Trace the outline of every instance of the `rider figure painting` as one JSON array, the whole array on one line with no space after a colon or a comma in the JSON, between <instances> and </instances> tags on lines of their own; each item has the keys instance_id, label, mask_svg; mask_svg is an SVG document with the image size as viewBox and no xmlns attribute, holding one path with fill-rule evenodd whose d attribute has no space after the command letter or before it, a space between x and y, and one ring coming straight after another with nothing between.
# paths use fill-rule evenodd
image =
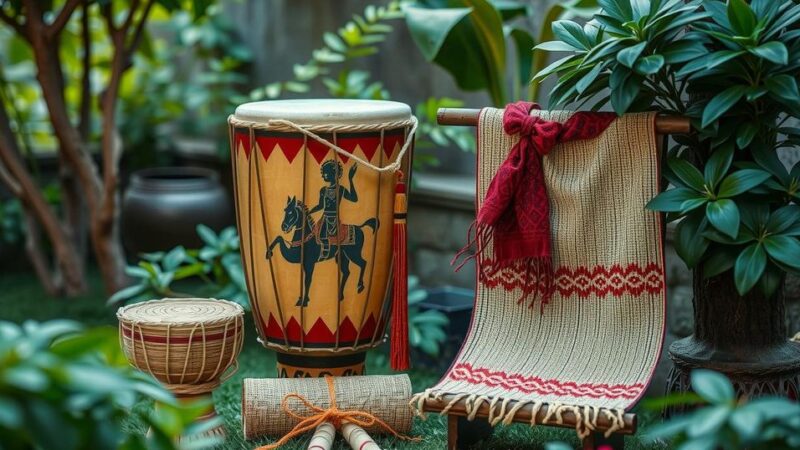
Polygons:
<instances>
[{"instance_id":1,"label":"rider figure painting","mask_svg":"<svg viewBox=\"0 0 800 450\"><path fill-rule=\"evenodd\" d=\"M308 212L313 213L322 210L321 227L319 235L319 239L323 246L321 256L327 256L331 248L331 240L337 240L339 231L339 220L338 215L339 205L342 198L354 202L358 202L358 196L353 184L353 180L357 169L357 164L351 167L348 174L349 184L349 189L339 183L343 169L341 163L335 160L326 160L320 167L322 179L329 184L320 189L318 204Z\"/></svg>"}]
</instances>

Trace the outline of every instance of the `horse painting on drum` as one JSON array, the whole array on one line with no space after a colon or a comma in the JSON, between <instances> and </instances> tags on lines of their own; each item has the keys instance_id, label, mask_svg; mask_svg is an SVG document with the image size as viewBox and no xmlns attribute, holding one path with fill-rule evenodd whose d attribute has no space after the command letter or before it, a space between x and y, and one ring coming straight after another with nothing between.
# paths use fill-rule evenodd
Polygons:
<instances>
[{"instance_id":1,"label":"horse painting on drum","mask_svg":"<svg viewBox=\"0 0 800 450\"><path fill-rule=\"evenodd\" d=\"M307 306L309 302L309 293L315 266L319 262L336 259L338 264L340 277L338 289L339 301L344 300L344 290L350 274L350 262L355 263L359 269L357 292L361 293L364 288L364 273L367 262L362 255L364 240L364 227L369 227L374 234L379 225L377 218L373 217L358 225L339 223L339 208L342 198L357 204L358 198L353 181L357 168L356 164L352 166L348 174L349 189L339 184L342 173L342 166L338 161L328 160L323 163L320 169L322 178L327 184L320 189L318 204L309 210L303 202L295 197L288 197L280 229L285 233L294 232L290 242L278 235L267 248L266 259L272 258L274 246L279 245L281 255L287 262L302 265L303 291L297 301L296 306ZM322 214L319 220L315 220L311 215L321 210Z\"/></svg>"}]
</instances>

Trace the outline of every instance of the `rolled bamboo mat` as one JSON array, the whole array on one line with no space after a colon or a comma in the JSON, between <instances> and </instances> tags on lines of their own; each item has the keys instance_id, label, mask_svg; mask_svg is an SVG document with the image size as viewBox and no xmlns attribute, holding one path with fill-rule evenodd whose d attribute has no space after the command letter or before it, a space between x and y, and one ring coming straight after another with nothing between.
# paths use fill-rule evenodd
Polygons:
<instances>
[{"instance_id":1,"label":"rolled bamboo mat","mask_svg":"<svg viewBox=\"0 0 800 450\"><path fill-rule=\"evenodd\" d=\"M328 387L324 378L289 379L285 378L263 379L246 378L243 382L242 409L243 432L246 440L262 436L282 436L290 431L299 421L285 413L280 403L287 394L295 393L302 395L313 405L325 409L330 407ZM408 403L412 392L410 380L407 375L382 375L339 377L335 379L336 406L341 410L357 410L371 414L381 419L399 433L409 433L412 425L412 411ZM290 398L287 405L297 414L304 416L312 414L311 410L296 399ZM382 433L381 428L370 427L365 430L370 433Z\"/></svg>"}]
</instances>

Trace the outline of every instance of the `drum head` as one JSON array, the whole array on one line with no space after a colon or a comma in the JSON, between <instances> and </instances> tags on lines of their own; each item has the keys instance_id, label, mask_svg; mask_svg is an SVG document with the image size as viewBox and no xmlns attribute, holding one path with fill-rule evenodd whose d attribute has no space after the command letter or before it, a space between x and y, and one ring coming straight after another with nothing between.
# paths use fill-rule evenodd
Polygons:
<instances>
[{"instance_id":1,"label":"drum head","mask_svg":"<svg viewBox=\"0 0 800 450\"><path fill-rule=\"evenodd\" d=\"M240 305L225 300L189 298L191 299L168 299L154 300L127 306L119 309L116 316L121 321L150 325L171 325L210 324L231 321L244 315L244 310Z\"/></svg>"},{"instance_id":2,"label":"drum head","mask_svg":"<svg viewBox=\"0 0 800 450\"><path fill-rule=\"evenodd\" d=\"M328 125L370 125L411 119L411 110L409 106L400 102L374 100L340 99L301 99L299 100L282 100L245 103L236 108L234 117L238 120L265 123L273 119L289 120L299 125L311 126Z\"/></svg>"}]
</instances>

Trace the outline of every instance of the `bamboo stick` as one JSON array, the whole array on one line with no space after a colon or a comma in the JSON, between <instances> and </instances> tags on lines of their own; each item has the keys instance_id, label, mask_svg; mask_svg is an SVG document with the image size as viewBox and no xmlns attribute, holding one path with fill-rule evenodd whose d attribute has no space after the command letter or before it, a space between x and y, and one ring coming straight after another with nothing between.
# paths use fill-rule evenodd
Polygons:
<instances>
[{"instance_id":1,"label":"bamboo stick","mask_svg":"<svg viewBox=\"0 0 800 450\"><path fill-rule=\"evenodd\" d=\"M331 450L335 438L336 432L334 425L328 422L324 422L318 425L307 448L309 450Z\"/></svg>"},{"instance_id":2,"label":"bamboo stick","mask_svg":"<svg viewBox=\"0 0 800 450\"><path fill-rule=\"evenodd\" d=\"M440 108L437 113L437 122L441 125L452 125L477 126L480 109L455 108ZM690 132L691 128L689 119L685 117L673 116L658 116L655 123L656 129L656 133L661 135L676 134L686 134Z\"/></svg>"},{"instance_id":3,"label":"bamboo stick","mask_svg":"<svg viewBox=\"0 0 800 450\"><path fill-rule=\"evenodd\" d=\"M377 445L363 428L348 422L343 422L342 424L341 431L343 436L353 450L381 450L381 448Z\"/></svg>"}]
</instances>

